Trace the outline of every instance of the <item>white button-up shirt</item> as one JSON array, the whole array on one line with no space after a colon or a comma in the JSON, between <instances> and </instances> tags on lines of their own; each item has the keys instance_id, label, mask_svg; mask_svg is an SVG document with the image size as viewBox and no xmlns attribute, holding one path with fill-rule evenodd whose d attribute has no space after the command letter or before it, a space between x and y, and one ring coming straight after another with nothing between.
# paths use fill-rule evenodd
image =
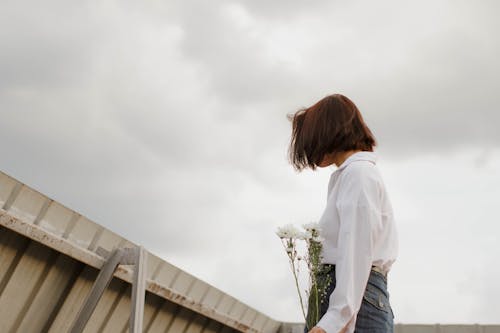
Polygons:
<instances>
[{"instance_id":1,"label":"white button-up shirt","mask_svg":"<svg viewBox=\"0 0 500 333\"><path fill-rule=\"evenodd\" d=\"M336 264L336 286L329 299L329 306L327 311L316 325L322 328L328 333L337 333L347 326L347 333L354 332L357 314L360 308L372 265L382 268L385 272L389 271L398 254L398 240L392 207L381 176L376 165L377 157L376 152L360 151L349 156L331 175L328 187L327 203L323 214L319 221L323 238L322 263Z\"/></svg>"}]
</instances>

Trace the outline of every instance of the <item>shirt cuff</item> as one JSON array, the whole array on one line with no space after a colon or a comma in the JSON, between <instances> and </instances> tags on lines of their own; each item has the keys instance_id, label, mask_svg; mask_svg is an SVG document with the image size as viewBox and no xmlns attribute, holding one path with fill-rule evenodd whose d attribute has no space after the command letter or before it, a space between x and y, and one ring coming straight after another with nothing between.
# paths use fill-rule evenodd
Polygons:
<instances>
[{"instance_id":1,"label":"shirt cuff","mask_svg":"<svg viewBox=\"0 0 500 333\"><path fill-rule=\"evenodd\" d=\"M339 318L335 313L329 312L327 311L322 317L319 322L315 325L323 329L327 333L336 333L340 332L343 328L349 324L351 318L346 319L344 318Z\"/></svg>"}]
</instances>

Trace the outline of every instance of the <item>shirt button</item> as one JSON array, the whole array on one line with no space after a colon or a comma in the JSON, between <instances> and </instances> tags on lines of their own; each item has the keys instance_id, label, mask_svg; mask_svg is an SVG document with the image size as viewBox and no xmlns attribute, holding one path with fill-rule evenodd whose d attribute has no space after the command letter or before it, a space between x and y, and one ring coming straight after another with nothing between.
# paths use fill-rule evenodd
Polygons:
<instances>
[{"instance_id":1,"label":"shirt button","mask_svg":"<svg viewBox=\"0 0 500 333\"><path fill-rule=\"evenodd\" d=\"M379 301L379 305L380 307L384 307L384 303L380 300Z\"/></svg>"}]
</instances>

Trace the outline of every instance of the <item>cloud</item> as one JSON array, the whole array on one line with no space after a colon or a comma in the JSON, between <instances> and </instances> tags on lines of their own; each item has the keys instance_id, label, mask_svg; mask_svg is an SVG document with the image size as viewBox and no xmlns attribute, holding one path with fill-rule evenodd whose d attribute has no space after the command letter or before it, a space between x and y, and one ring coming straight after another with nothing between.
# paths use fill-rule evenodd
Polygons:
<instances>
[{"instance_id":1,"label":"cloud","mask_svg":"<svg viewBox=\"0 0 500 333\"><path fill-rule=\"evenodd\" d=\"M179 145L167 145L172 141L185 143L192 147L199 144L197 138L213 135L220 122L233 123L254 113L262 116L272 114L273 128L278 127L277 137L287 136L289 130L284 115L313 102L327 94L339 91L348 95L357 103L376 134L384 151L400 157L420 151L458 149L467 143L496 147L499 137L493 127L498 116L495 111L499 101L493 90L500 70L494 60L499 46L492 34L499 26L488 7L442 3L432 12L425 3L403 8L390 1L375 5L363 2L342 6L320 2L311 7L300 1L290 3L282 14L295 13L294 20L278 20L279 15L264 15L274 10L259 3L244 2L205 4L201 2L175 3L169 12L164 6L113 5L109 3L75 8L54 1L54 11L45 7L26 12L25 6L10 3L5 4L4 19L15 34L2 37L1 82L4 113L27 106L27 95L40 93L45 97L56 91L59 99L68 99L67 113L77 105L85 104L87 111L111 114L139 141L158 146L163 155L180 157ZM384 16L391 9L399 15ZM469 20L460 19L467 13ZM252 121L261 121L257 116Z\"/></svg>"}]
</instances>

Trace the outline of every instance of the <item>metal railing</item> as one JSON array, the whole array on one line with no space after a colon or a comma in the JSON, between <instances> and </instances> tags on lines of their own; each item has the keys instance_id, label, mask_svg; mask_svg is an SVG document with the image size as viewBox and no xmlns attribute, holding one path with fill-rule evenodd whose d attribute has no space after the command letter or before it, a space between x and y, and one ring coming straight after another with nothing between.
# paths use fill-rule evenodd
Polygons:
<instances>
[{"instance_id":1,"label":"metal railing","mask_svg":"<svg viewBox=\"0 0 500 333\"><path fill-rule=\"evenodd\" d=\"M132 248L118 248L109 253L102 248L98 248L98 253L102 256L107 258L102 267L93 286L71 326L70 333L82 333L85 327L96 307L105 290L111 281L118 265L134 265L134 277L132 283L132 292L131 313L129 323L129 333L138 333L142 332L143 324L146 276L145 277L146 257L146 252L142 246Z\"/></svg>"}]
</instances>

